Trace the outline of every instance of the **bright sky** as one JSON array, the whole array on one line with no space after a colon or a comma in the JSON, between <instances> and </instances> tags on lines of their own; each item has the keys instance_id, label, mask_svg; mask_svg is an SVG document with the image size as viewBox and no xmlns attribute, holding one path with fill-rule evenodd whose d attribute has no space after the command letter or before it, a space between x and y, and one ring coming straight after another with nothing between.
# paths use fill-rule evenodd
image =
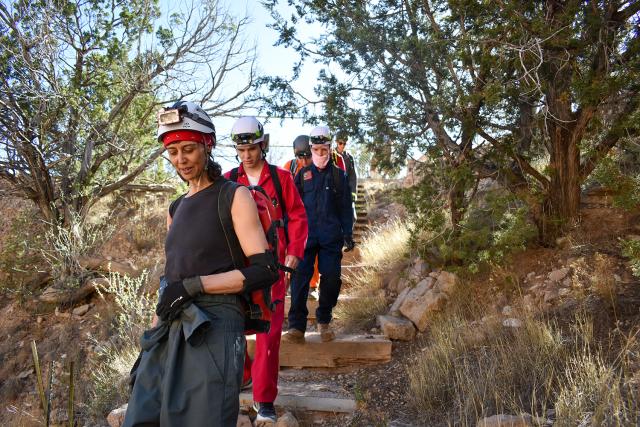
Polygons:
<instances>
[{"instance_id":1,"label":"bright sky","mask_svg":"<svg viewBox=\"0 0 640 427\"><path fill-rule=\"evenodd\" d=\"M273 46L277 39L277 32L267 27L271 20L271 16L257 0L238 1L228 0L230 11L237 16L249 16L252 22L246 35L249 41L255 42L258 48L258 70L260 74L275 75L290 77L292 73L292 69L297 59L297 53L281 46L277 47ZM268 160L272 163L282 166L289 159L293 157L292 148L293 139L300 134L308 134L312 126L303 124L301 120L288 119L281 123L279 119L271 119L268 123L263 119L259 119L265 126L266 133L270 134L270 150ZM310 98L315 98L313 90L320 67L312 63L308 63L303 70L300 81L296 83L296 88ZM223 170L227 170L238 165L234 158L235 149L227 147L218 147L218 153L217 160L222 164ZM216 118L215 123L218 134L228 136L235 119L231 118ZM288 16L286 4L280 6L283 16Z\"/></svg>"}]
</instances>

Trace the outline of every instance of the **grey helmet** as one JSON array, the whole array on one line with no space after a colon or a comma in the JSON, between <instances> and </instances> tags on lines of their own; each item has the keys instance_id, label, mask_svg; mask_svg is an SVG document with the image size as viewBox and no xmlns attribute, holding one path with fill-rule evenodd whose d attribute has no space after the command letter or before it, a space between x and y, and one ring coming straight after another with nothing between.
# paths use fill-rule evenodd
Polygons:
<instances>
[{"instance_id":1,"label":"grey helmet","mask_svg":"<svg viewBox=\"0 0 640 427\"><path fill-rule=\"evenodd\" d=\"M307 157L311 155L311 151L310 147L309 136L307 135L299 135L294 139L293 144L294 153L296 157L302 155Z\"/></svg>"}]
</instances>

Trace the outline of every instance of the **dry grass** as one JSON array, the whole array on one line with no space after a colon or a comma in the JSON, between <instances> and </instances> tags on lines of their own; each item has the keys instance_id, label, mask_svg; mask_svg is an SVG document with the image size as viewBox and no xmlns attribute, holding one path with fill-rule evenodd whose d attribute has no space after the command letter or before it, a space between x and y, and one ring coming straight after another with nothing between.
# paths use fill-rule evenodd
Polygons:
<instances>
[{"instance_id":1,"label":"dry grass","mask_svg":"<svg viewBox=\"0 0 640 427\"><path fill-rule=\"evenodd\" d=\"M500 413L518 414L525 412L544 418L548 409L557 410L557 425L635 425L640 414L639 399L634 393L633 370L628 355L637 355L635 338L626 340L625 348L611 362L594 342L592 321L579 316L573 321L571 330L563 332L555 323L526 317L521 328L504 328L500 321L473 322L465 308L473 305L472 301L459 301L434 321L426 347L417 356L415 365L408 369L414 406L423 413L436 414L431 422L465 426L475 424L479 418Z\"/></svg>"},{"instance_id":2,"label":"dry grass","mask_svg":"<svg viewBox=\"0 0 640 427\"><path fill-rule=\"evenodd\" d=\"M376 270L381 271L399 262L406 256L408 249L408 242L410 236L408 226L405 222L398 220L394 220L379 226L373 227L365 237L361 245L359 246L362 260Z\"/></svg>"},{"instance_id":3,"label":"dry grass","mask_svg":"<svg viewBox=\"0 0 640 427\"><path fill-rule=\"evenodd\" d=\"M384 313L387 308L387 302L382 289L381 277L383 273L406 257L408 249L409 232L405 223L395 220L374 228L364 239L363 243L359 246L362 260L368 266L350 274L348 280L351 284L348 295L355 298L341 301L334 310L335 316L345 331L358 330L372 325L375 320L376 315Z\"/></svg>"},{"instance_id":4,"label":"dry grass","mask_svg":"<svg viewBox=\"0 0 640 427\"><path fill-rule=\"evenodd\" d=\"M114 332L110 341L103 343L96 343L98 358L93 361L94 366L92 370L89 412L96 418L104 417L110 410L114 409L126 401L128 394L128 374L138 355L139 349L138 339L146 327L150 326L156 295L148 295L141 292L144 288L147 280L147 275L143 274L137 278L132 278L111 274L108 285L99 290L100 296L105 299L106 294L113 296L117 311L114 321Z\"/></svg>"},{"instance_id":5,"label":"dry grass","mask_svg":"<svg viewBox=\"0 0 640 427\"><path fill-rule=\"evenodd\" d=\"M615 271L615 262L612 258L602 254L598 253L594 256L594 269L592 279L592 284L594 292L604 300L608 302L611 306L615 306L616 294L616 284L612 272Z\"/></svg>"}]
</instances>

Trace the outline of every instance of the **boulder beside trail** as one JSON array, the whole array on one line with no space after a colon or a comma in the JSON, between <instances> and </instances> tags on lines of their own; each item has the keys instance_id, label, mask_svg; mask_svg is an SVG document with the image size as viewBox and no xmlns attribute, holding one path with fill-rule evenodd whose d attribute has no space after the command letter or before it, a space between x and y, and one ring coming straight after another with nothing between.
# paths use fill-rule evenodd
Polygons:
<instances>
[{"instance_id":1,"label":"boulder beside trail","mask_svg":"<svg viewBox=\"0 0 640 427\"><path fill-rule=\"evenodd\" d=\"M424 332L427 328L429 320L435 311L439 311L446 301L447 297L445 293L433 288L435 281L432 277L427 277L417 284L416 287L410 290L400 308L400 312L406 317L413 322L416 327L420 332Z\"/></svg>"},{"instance_id":2,"label":"boulder beside trail","mask_svg":"<svg viewBox=\"0 0 640 427\"><path fill-rule=\"evenodd\" d=\"M533 425L531 420L531 416L527 414L518 416L503 414L498 414L483 419L478 421L475 427L532 427Z\"/></svg>"},{"instance_id":3,"label":"boulder beside trail","mask_svg":"<svg viewBox=\"0 0 640 427\"><path fill-rule=\"evenodd\" d=\"M412 341L416 334L416 330L412 322L406 319L389 315L379 315L377 319L383 333L386 337L393 340Z\"/></svg>"},{"instance_id":4,"label":"boulder beside trail","mask_svg":"<svg viewBox=\"0 0 640 427\"><path fill-rule=\"evenodd\" d=\"M292 413L290 412L286 412L281 416L279 417L275 426L276 427L299 427L299 423Z\"/></svg>"},{"instance_id":5,"label":"boulder beside trail","mask_svg":"<svg viewBox=\"0 0 640 427\"><path fill-rule=\"evenodd\" d=\"M123 424L128 405L126 404L112 411L111 411L107 417L107 422L110 427L119 427Z\"/></svg>"}]
</instances>

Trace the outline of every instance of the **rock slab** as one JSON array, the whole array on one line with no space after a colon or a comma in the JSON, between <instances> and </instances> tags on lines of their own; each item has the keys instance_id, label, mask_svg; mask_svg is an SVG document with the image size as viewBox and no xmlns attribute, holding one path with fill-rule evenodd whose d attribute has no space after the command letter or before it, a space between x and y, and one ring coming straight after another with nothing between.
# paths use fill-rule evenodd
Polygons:
<instances>
[{"instance_id":1,"label":"rock slab","mask_svg":"<svg viewBox=\"0 0 640 427\"><path fill-rule=\"evenodd\" d=\"M400 308L406 297L411 289L407 287L402 290L390 308L389 312L393 315L400 315Z\"/></svg>"},{"instance_id":2,"label":"rock slab","mask_svg":"<svg viewBox=\"0 0 640 427\"><path fill-rule=\"evenodd\" d=\"M413 340L416 334L416 330L412 322L403 318L389 315L379 315L377 318L383 333L386 337L392 340L410 341Z\"/></svg>"},{"instance_id":3,"label":"rock slab","mask_svg":"<svg viewBox=\"0 0 640 427\"><path fill-rule=\"evenodd\" d=\"M299 427L299 423L292 413L290 412L286 412L280 417L279 417L275 426L276 427Z\"/></svg>"},{"instance_id":4,"label":"rock slab","mask_svg":"<svg viewBox=\"0 0 640 427\"><path fill-rule=\"evenodd\" d=\"M439 272L435 286L442 292L448 295L452 295L459 282L459 278L456 274L445 271Z\"/></svg>"},{"instance_id":5,"label":"rock slab","mask_svg":"<svg viewBox=\"0 0 640 427\"><path fill-rule=\"evenodd\" d=\"M115 409L108 414L107 418L107 422L110 427L119 427L123 424L128 404L125 404L119 408Z\"/></svg>"},{"instance_id":6,"label":"rock slab","mask_svg":"<svg viewBox=\"0 0 640 427\"><path fill-rule=\"evenodd\" d=\"M439 291L433 288L435 282L433 278L427 277L416 285L416 287L410 290L400 308L400 312L407 318L413 322L416 327L420 332L424 332L427 328L429 320L435 312L440 310L446 301L447 297L445 293Z\"/></svg>"},{"instance_id":7,"label":"rock slab","mask_svg":"<svg viewBox=\"0 0 640 427\"><path fill-rule=\"evenodd\" d=\"M502 414L498 414L478 421L475 427L532 427L531 416L525 415L518 416Z\"/></svg>"}]
</instances>

